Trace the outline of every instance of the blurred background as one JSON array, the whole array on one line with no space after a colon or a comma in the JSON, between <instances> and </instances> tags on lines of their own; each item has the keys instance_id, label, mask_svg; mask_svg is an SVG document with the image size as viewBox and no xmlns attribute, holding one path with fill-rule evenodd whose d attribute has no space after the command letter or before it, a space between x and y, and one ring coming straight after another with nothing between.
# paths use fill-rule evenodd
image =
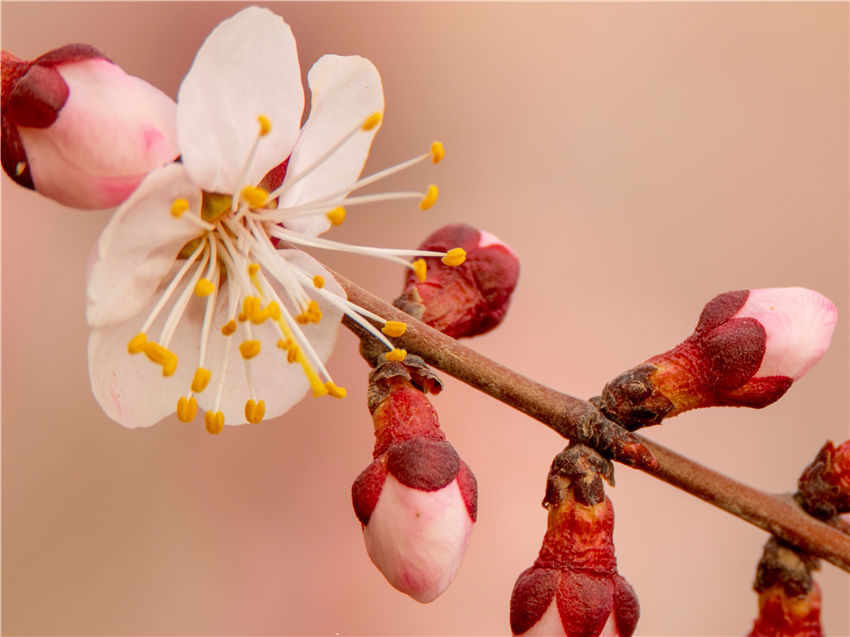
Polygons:
<instances>
[{"instance_id":1,"label":"blurred background","mask_svg":"<svg viewBox=\"0 0 850 637\"><path fill-rule=\"evenodd\" d=\"M376 205L359 211L329 237L369 245L413 247L440 225L460 220L486 229L508 242L522 260L520 283L506 321L498 330L468 343L482 353L555 388L583 397L597 394L608 379L689 336L704 303L722 291L752 287L807 286L834 300L840 316L830 351L780 402L764 410L714 409L688 413L645 433L661 443L750 485L772 492L792 492L799 474L826 440L843 441L848 433L848 12L847 3L271 4L294 28L304 74L323 53L358 54L373 60L383 77L387 109L366 170L371 172L425 151L433 139L443 140L448 153L441 165L416 167L374 190L441 187L440 201L424 214L414 205ZM2 176L2 631L10 635L225 635L238 634L507 635L509 598L515 579L535 559L546 527L542 500L548 465L566 442L540 424L450 378L434 402L449 439L477 475L480 493L479 518L463 565L452 587L426 607L393 590L370 563L350 501L350 483L371 460L372 426L365 399L367 368L351 335L342 329L329 369L350 394L344 401L308 399L280 418L208 436L199 420L190 426L171 418L147 430L126 430L105 417L90 393L86 361L85 261L110 213L73 211L19 188ZM743 635L749 630L757 608L751 585L765 533L642 473L618 466L613 490L619 568L641 597L640 635ZM2 3L2 46L27 59L68 42L87 42L173 97L205 35L244 5L229 3ZM356 256L339 256L315 255L381 297L392 300L400 291L403 269ZM848 575L827 563L819 574L826 634L848 636Z\"/></svg>"}]
</instances>

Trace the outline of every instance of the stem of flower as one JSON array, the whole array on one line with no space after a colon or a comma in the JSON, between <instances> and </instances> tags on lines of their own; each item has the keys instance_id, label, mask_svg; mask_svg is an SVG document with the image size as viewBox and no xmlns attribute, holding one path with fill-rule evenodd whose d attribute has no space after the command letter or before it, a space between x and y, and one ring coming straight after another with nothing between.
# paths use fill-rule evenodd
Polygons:
<instances>
[{"instance_id":1,"label":"stem of flower","mask_svg":"<svg viewBox=\"0 0 850 637\"><path fill-rule=\"evenodd\" d=\"M338 274L333 273L352 302L389 320L402 321L409 325L404 335L395 340L399 346L422 357L427 363L538 420L566 438L582 442L617 460L631 465L757 526L806 551L850 572L850 537L805 513L789 496L767 494L737 482L638 435L612 433L611 428L621 429L603 417L590 402L551 389L487 358L399 310ZM363 329L343 322L359 336ZM649 449L655 461L645 456L644 451ZM612 434L616 443L610 443Z\"/></svg>"}]
</instances>

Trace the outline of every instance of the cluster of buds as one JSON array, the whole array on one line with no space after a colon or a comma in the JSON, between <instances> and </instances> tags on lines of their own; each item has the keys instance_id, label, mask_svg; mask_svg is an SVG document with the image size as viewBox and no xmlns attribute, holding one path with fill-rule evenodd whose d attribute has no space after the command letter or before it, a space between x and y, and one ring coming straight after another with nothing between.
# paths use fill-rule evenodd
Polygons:
<instances>
[{"instance_id":1,"label":"cluster of buds","mask_svg":"<svg viewBox=\"0 0 850 637\"><path fill-rule=\"evenodd\" d=\"M31 61L23 60L6 51L2 52L2 166L7 175L20 185L32 189L67 206L88 209L108 208L123 202L150 171L176 158L178 154L176 139L176 104L166 95L146 82L127 74L95 48L84 44L70 44L48 52Z\"/></svg>"},{"instance_id":2,"label":"cluster of buds","mask_svg":"<svg viewBox=\"0 0 850 637\"><path fill-rule=\"evenodd\" d=\"M436 412L424 392L438 393L440 382L417 357L408 354L403 362L393 361L380 363L370 375L369 408L372 415L376 440L371 464L358 476L352 487L352 498L355 512L362 525L366 549L372 561L394 587L422 603L433 601L450 585L461 563L477 514L477 484L474 476L441 431Z\"/></svg>"},{"instance_id":3,"label":"cluster of buds","mask_svg":"<svg viewBox=\"0 0 850 637\"><path fill-rule=\"evenodd\" d=\"M631 430L654 424L693 408L715 406L742 406L762 408L776 401L823 356L829 345L837 316L836 308L830 300L815 291L803 288L770 288L729 292L713 298L703 310L694 333L681 344L620 375L606 385L601 396L594 400L606 416Z\"/></svg>"},{"instance_id":4,"label":"cluster of buds","mask_svg":"<svg viewBox=\"0 0 850 637\"><path fill-rule=\"evenodd\" d=\"M555 458L550 469L543 506L549 511L547 529L538 557L533 566L520 575L514 587L510 604L510 622L513 635L561 635L595 637L601 634L606 625L621 637L631 637L639 617L639 605L634 590L617 571L613 540L614 515L611 501L605 496L603 479L613 482L613 465L585 445L572 444Z\"/></svg>"},{"instance_id":5,"label":"cluster of buds","mask_svg":"<svg viewBox=\"0 0 850 637\"><path fill-rule=\"evenodd\" d=\"M471 337L485 333L499 325L505 316L519 275L519 262L513 251L503 242L488 232L463 224L450 224L435 231L419 246L419 250L440 251L444 245L450 248L458 246L466 252L466 260L461 266L453 267L445 264L439 258L429 257L422 261L423 267L413 270L407 275L404 292L395 302L396 306L434 328L454 338Z\"/></svg>"}]
</instances>

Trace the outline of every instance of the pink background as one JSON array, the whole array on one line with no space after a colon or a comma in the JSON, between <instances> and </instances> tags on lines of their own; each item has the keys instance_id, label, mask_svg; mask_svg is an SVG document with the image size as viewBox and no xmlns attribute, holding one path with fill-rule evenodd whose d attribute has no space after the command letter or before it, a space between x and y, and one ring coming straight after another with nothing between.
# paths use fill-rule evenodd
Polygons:
<instances>
[{"instance_id":1,"label":"pink background","mask_svg":"<svg viewBox=\"0 0 850 637\"><path fill-rule=\"evenodd\" d=\"M525 374L579 396L593 396L609 378L688 336L705 301L728 289L796 285L814 288L835 300L840 316L830 352L782 401L764 411L717 409L685 414L646 435L723 472L767 491L787 492L824 441L848 438L848 4L319 4L269 5L291 22L305 71L324 52L370 57L383 75L388 109L366 170L371 172L424 151L434 138L444 141L448 154L442 165L417 167L375 190L441 186L440 202L426 214L406 203L359 210L330 237L381 246L411 247L443 223L463 220L502 236L522 258L521 281L505 325L470 345ZM357 356L355 339L343 329L329 369L350 394L344 401L309 399L281 418L211 436L173 417L149 430L128 431L105 418L88 389L84 309L85 259L109 213L71 211L16 186L3 176L2 628L5 634L391 634L508 635L508 600L516 576L534 561L546 523L541 501L548 465L565 441L541 425L451 379L435 402L447 435L478 476L481 512L463 565L451 589L426 607L393 590L369 561L350 501L350 482L371 461L372 426L365 404L366 365ZM641 635L741 635L749 630L757 606L751 583L765 533L644 474L618 465L614 499L619 566L642 600ZM74 40L94 44L129 71L174 95L204 36L240 4L32 4L2 3L3 46L26 58ZM386 299L398 294L402 270L367 258L316 255ZM847 574L826 563L818 577L824 591L824 624L829 635L848 635Z\"/></svg>"}]
</instances>

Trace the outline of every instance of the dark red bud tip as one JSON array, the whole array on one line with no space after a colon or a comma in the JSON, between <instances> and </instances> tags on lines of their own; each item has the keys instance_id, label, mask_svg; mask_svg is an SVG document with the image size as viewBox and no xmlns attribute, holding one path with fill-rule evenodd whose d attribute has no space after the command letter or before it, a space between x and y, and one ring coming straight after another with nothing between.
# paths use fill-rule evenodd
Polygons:
<instances>
[{"instance_id":1,"label":"dark red bud tip","mask_svg":"<svg viewBox=\"0 0 850 637\"><path fill-rule=\"evenodd\" d=\"M495 328L505 317L519 274L519 261L509 247L491 234L464 224L451 224L436 231L420 245L420 249L443 252L461 247L466 253L465 261L459 266L446 265L437 257L424 258L427 267L426 280L420 281L412 271L406 278L405 292L395 303L416 316L421 310L423 322L455 338L476 336Z\"/></svg>"},{"instance_id":2,"label":"dark red bud tip","mask_svg":"<svg viewBox=\"0 0 850 637\"><path fill-rule=\"evenodd\" d=\"M52 68L36 65L32 65L25 75L19 79L10 94L4 110L4 116L16 126L38 128L45 128L53 124L68 98L69 90L67 85L59 72Z\"/></svg>"},{"instance_id":3,"label":"dark red bud tip","mask_svg":"<svg viewBox=\"0 0 850 637\"><path fill-rule=\"evenodd\" d=\"M837 447L830 441L823 446L812 463L803 471L798 482L798 497L804 509L811 515L825 521L838 515L850 512L850 439Z\"/></svg>"},{"instance_id":4,"label":"dark red bud tip","mask_svg":"<svg viewBox=\"0 0 850 637\"><path fill-rule=\"evenodd\" d=\"M638 598L632 586L621 576L618 574L613 577L614 585L614 610L615 626L619 637L631 637L635 629L640 616L640 610Z\"/></svg>"},{"instance_id":5,"label":"dark red bud tip","mask_svg":"<svg viewBox=\"0 0 850 637\"><path fill-rule=\"evenodd\" d=\"M562 573L557 595L558 609L567 635L571 637L599 637L613 609L613 580L608 576L601 576L588 573L566 571Z\"/></svg>"},{"instance_id":6,"label":"dark red bud tip","mask_svg":"<svg viewBox=\"0 0 850 637\"><path fill-rule=\"evenodd\" d=\"M0 118L0 126L2 126L2 145L0 149L0 160L4 171L10 178L21 186L29 189L35 190L26 153L21 140L17 127L3 115Z\"/></svg>"},{"instance_id":7,"label":"dark red bud tip","mask_svg":"<svg viewBox=\"0 0 850 637\"><path fill-rule=\"evenodd\" d=\"M373 461L356 479L352 485L352 501L356 516L364 527L368 524L382 490L387 475L386 456L381 456Z\"/></svg>"},{"instance_id":8,"label":"dark red bud tip","mask_svg":"<svg viewBox=\"0 0 850 637\"><path fill-rule=\"evenodd\" d=\"M443 488L452 482L458 474L460 466L460 458L449 441L428 440L420 437L415 437L389 445L387 456L387 469L401 484L422 491L435 491Z\"/></svg>"},{"instance_id":9,"label":"dark red bud tip","mask_svg":"<svg viewBox=\"0 0 850 637\"><path fill-rule=\"evenodd\" d=\"M538 623L552 601L558 588L559 572L553 569L531 567L522 572L515 583L510 602L510 626L514 635L520 635L526 632Z\"/></svg>"}]
</instances>

